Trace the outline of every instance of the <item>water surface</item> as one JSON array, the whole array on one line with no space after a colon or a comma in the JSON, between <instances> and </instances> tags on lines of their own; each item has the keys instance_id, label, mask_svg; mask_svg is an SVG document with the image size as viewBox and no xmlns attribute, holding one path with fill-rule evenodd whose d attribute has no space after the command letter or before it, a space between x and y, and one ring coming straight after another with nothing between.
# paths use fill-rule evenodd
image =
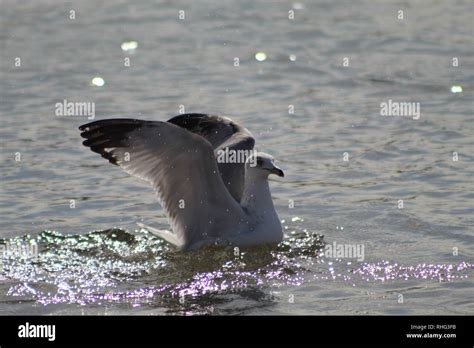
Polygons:
<instances>
[{"instance_id":1,"label":"water surface","mask_svg":"<svg viewBox=\"0 0 474 348\"><path fill-rule=\"evenodd\" d=\"M36 259L19 259L4 253L0 275L0 314L470 314L474 313L473 279L474 275L473 140L474 127L473 104L474 69L473 6L470 1L371 2L367 1L255 2L115 1L105 4L87 0L78 2L4 0L0 5L1 46L0 135L0 237L5 245L37 246L39 253ZM186 111L229 115L254 133L258 148L274 155L287 176L270 182L275 204L285 229L286 239L280 246L252 248L235 255L234 249L213 247L190 253L178 253L164 242L136 226L137 220L167 229L167 219L149 187L82 147L77 126L90 121L85 117L56 117L55 104L64 100L95 103L96 118L135 117L150 120L165 120L179 113L181 105ZM380 104L389 100L420 103L421 118L380 116ZM365 260L325 257L323 243L363 244ZM139 44L135 50L123 51L120 45L133 40ZM106 82L101 88L91 84L93 77L100 77ZM265 61L255 60L257 51L266 53ZM396 19L399 9L404 10L404 20ZM295 20L288 20L288 11L294 9ZM453 93L452 86L461 86L463 92ZM185 11L185 20L178 19L180 10ZM453 68L453 56L458 58L459 66ZM21 58L21 67L15 66L16 57ZM123 66L128 56L131 67ZM350 66L342 66L346 56Z\"/></svg>"}]
</instances>

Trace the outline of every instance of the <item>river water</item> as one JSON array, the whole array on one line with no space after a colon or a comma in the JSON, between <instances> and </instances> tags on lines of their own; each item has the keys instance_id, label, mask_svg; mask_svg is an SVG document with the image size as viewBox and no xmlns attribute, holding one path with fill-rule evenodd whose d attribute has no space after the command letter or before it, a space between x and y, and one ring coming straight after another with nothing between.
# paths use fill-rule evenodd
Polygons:
<instances>
[{"instance_id":1,"label":"river water","mask_svg":"<svg viewBox=\"0 0 474 348\"><path fill-rule=\"evenodd\" d=\"M473 108L474 66L473 5L471 1L386 1L382 2L360 1L192 1L30 1L3 0L0 4L1 99L0 156L0 245L9 250L2 253L0 276L0 314L352 314L474 314L474 184ZM90 121L86 116L56 116L55 105L64 101L95 103L95 119L118 117L166 120L182 111L227 115L246 126L255 136L258 149L272 154L285 172L285 178L271 178L273 199L285 230L285 241L278 246L246 249L236 255L233 249L213 247L183 254L135 225L138 221L168 229L167 219L148 185L128 176L82 146L77 126ZM381 115L381 104L390 101L418 104L420 116L390 117ZM333 247L356 246L364 255L329 255L324 243ZM14 247L36 251L36 257L15 258Z\"/></svg>"}]
</instances>

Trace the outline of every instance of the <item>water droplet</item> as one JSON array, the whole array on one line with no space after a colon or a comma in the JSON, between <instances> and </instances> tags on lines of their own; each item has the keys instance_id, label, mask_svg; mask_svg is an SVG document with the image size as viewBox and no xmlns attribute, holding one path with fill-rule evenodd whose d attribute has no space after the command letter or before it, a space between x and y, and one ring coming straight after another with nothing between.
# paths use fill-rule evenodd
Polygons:
<instances>
[{"instance_id":1,"label":"water droplet","mask_svg":"<svg viewBox=\"0 0 474 348\"><path fill-rule=\"evenodd\" d=\"M101 87L105 85L105 82L103 78L101 77L95 76L97 77L93 77L91 82L92 84L92 85L96 86Z\"/></svg>"},{"instance_id":2,"label":"water droplet","mask_svg":"<svg viewBox=\"0 0 474 348\"><path fill-rule=\"evenodd\" d=\"M292 54L289 56L290 61L296 61L296 55Z\"/></svg>"},{"instance_id":3,"label":"water droplet","mask_svg":"<svg viewBox=\"0 0 474 348\"><path fill-rule=\"evenodd\" d=\"M256 60L261 62L266 60L267 59L267 55L263 52L260 51L255 54L255 58Z\"/></svg>"}]
</instances>

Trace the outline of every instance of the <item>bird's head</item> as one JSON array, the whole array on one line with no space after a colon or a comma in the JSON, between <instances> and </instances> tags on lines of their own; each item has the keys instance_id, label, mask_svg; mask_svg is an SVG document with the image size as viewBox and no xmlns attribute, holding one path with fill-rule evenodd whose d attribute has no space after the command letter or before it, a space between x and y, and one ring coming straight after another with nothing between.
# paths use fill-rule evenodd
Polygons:
<instances>
[{"instance_id":1,"label":"bird's head","mask_svg":"<svg viewBox=\"0 0 474 348\"><path fill-rule=\"evenodd\" d=\"M256 152L247 158L246 165L247 170L258 171L259 174L267 175L274 174L284 178L284 173L279 167L275 165L273 156L266 153L260 152Z\"/></svg>"}]
</instances>

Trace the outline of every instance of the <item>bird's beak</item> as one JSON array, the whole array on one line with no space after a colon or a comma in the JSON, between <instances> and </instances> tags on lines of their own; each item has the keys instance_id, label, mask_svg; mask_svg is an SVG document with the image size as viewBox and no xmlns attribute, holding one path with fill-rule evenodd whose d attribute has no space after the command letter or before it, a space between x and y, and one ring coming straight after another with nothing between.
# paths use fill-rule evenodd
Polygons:
<instances>
[{"instance_id":1,"label":"bird's beak","mask_svg":"<svg viewBox=\"0 0 474 348\"><path fill-rule=\"evenodd\" d=\"M278 175L276 176L284 177L284 172L278 167L274 165L270 172L273 174Z\"/></svg>"}]
</instances>

